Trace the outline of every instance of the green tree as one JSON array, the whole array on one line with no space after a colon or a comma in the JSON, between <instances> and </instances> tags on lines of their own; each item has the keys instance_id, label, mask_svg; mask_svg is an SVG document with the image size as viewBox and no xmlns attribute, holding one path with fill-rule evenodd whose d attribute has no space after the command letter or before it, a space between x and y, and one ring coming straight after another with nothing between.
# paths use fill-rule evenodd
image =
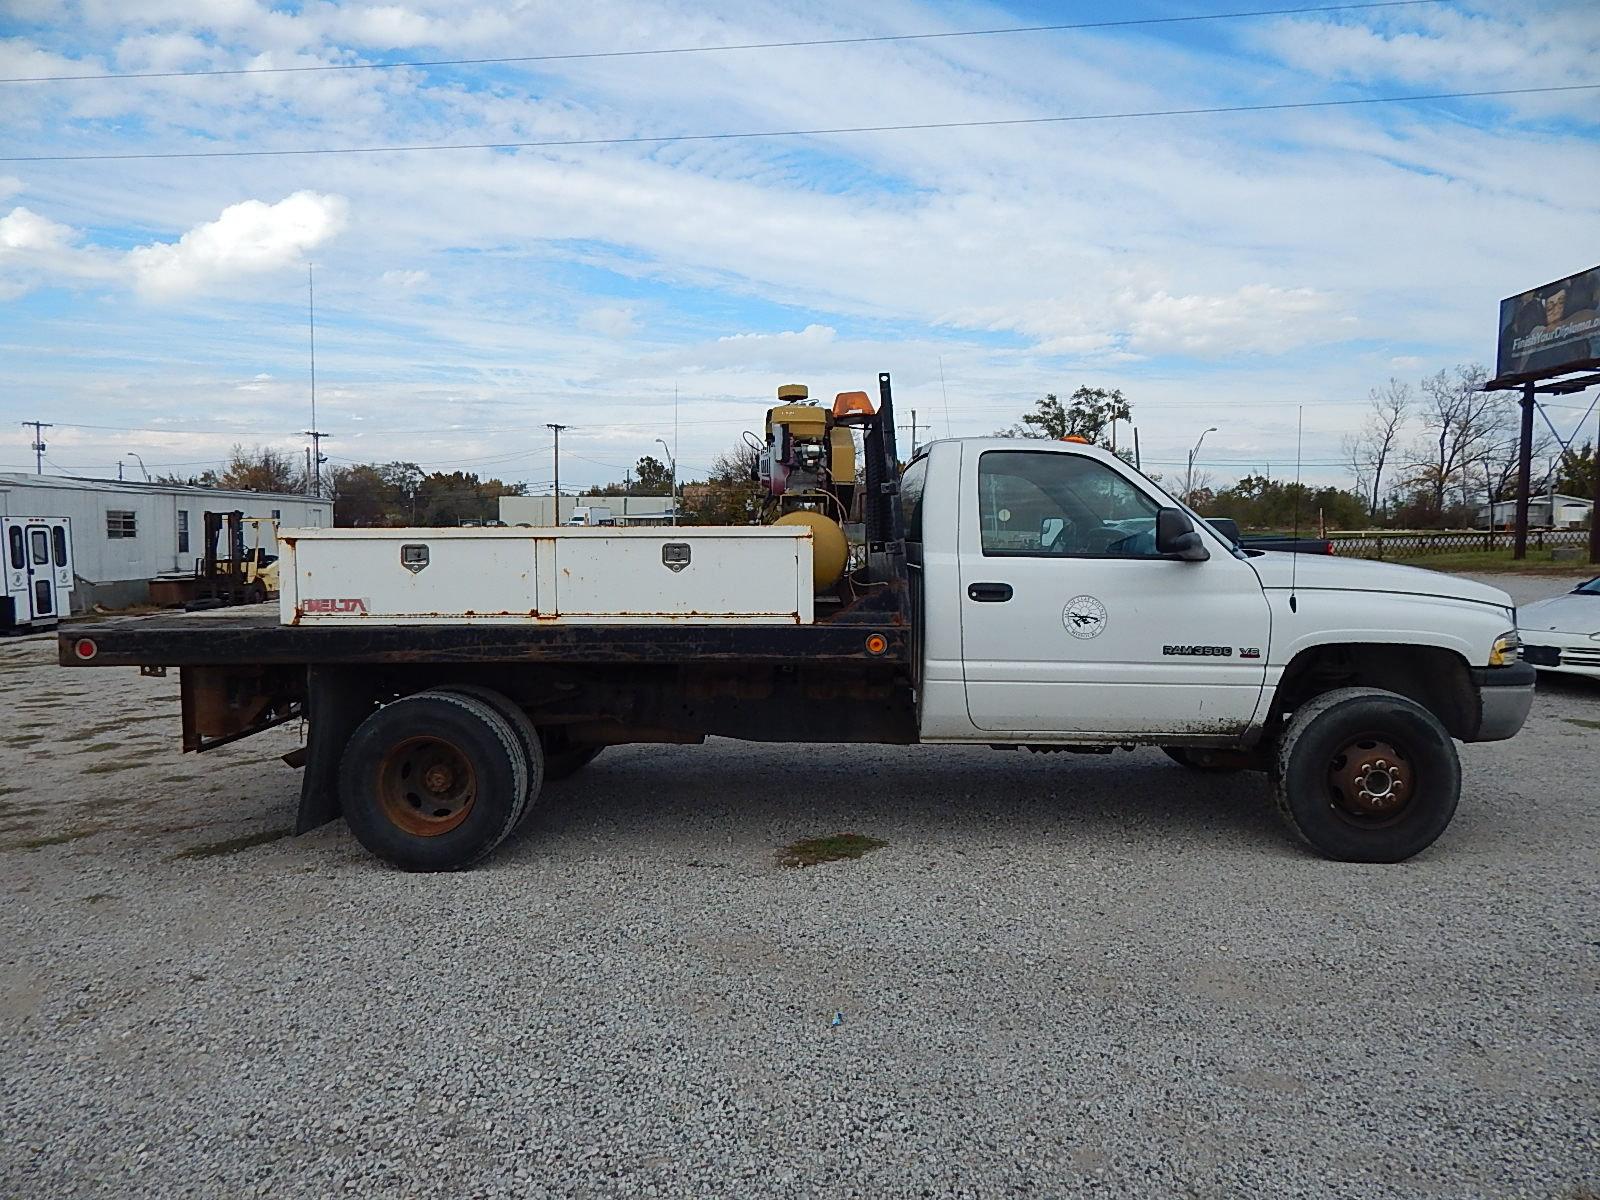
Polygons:
<instances>
[{"instance_id":1,"label":"green tree","mask_svg":"<svg viewBox=\"0 0 1600 1200\"><path fill-rule=\"evenodd\" d=\"M1563 456L1557 480L1557 490L1563 494L1583 498L1591 498L1594 494L1594 483L1596 467L1596 449L1594 443L1588 442L1579 450L1569 449Z\"/></svg>"},{"instance_id":2,"label":"green tree","mask_svg":"<svg viewBox=\"0 0 1600 1200\"><path fill-rule=\"evenodd\" d=\"M1020 424L1003 431L999 435L1037 439L1060 440L1067 437L1079 437L1090 443L1110 448L1112 424L1117 421L1131 421L1131 404L1119 390L1079 386L1065 404L1052 392L1037 402L1033 411L1024 415Z\"/></svg>"},{"instance_id":3,"label":"green tree","mask_svg":"<svg viewBox=\"0 0 1600 1200\"><path fill-rule=\"evenodd\" d=\"M1365 528L1369 522L1366 498L1353 492L1333 487L1313 488L1307 485L1273 480L1264 476L1250 475L1196 505L1204 515L1230 517L1246 530L1291 530L1297 525L1303 530L1315 529L1320 521L1328 529Z\"/></svg>"},{"instance_id":4,"label":"green tree","mask_svg":"<svg viewBox=\"0 0 1600 1200\"><path fill-rule=\"evenodd\" d=\"M651 496L669 495L672 484L672 472L667 465L649 454L638 459L635 470L635 483L631 494Z\"/></svg>"},{"instance_id":5,"label":"green tree","mask_svg":"<svg viewBox=\"0 0 1600 1200\"><path fill-rule=\"evenodd\" d=\"M455 472L434 472L421 479L416 495L417 524L429 526L455 526L467 521L481 522L498 519L498 498L507 495L523 495L526 489L524 484L508 484L496 479L482 480L474 473Z\"/></svg>"}]
</instances>

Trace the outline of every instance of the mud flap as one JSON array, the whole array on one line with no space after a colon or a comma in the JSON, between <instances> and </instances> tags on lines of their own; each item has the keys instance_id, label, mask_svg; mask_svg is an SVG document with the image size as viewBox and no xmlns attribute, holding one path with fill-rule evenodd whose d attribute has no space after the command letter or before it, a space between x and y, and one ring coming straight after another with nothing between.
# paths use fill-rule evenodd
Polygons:
<instances>
[{"instance_id":1,"label":"mud flap","mask_svg":"<svg viewBox=\"0 0 1600 1200\"><path fill-rule=\"evenodd\" d=\"M354 731L377 706L369 687L362 683L358 672L334 667L313 665L307 668L307 713L309 724L300 802L294 833L303 834L341 816L338 780L340 763L345 747Z\"/></svg>"}]
</instances>

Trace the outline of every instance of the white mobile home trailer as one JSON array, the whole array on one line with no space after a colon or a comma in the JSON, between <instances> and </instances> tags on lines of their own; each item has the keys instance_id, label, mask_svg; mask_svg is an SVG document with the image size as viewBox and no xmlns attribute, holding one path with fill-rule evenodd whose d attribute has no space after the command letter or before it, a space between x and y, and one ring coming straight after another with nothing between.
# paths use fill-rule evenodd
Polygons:
<instances>
[{"instance_id":1,"label":"white mobile home trailer","mask_svg":"<svg viewBox=\"0 0 1600 1200\"><path fill-rule=\"evenodd\" d=\"M247 517L278 518L283 527L323 527L332 525L332 502L303 496L76 477L0 473L0 517L52 516L70 521L70 553L77 584L72 599L80 609L95 604L118 607L147 601L149 579L164 573L193 571L196 559L204 554L204 513L239 510Z\"/></svg>"}]
</instances>

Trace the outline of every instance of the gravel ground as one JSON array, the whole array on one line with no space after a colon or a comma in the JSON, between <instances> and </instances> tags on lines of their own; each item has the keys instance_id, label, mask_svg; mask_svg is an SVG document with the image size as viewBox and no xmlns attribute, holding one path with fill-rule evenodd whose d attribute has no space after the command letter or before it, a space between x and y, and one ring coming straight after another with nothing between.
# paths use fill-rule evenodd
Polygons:
<instances>
[{"instance_id":1,"label":"gravel ground","mask_svg":"<svg viewBox=\"0 0 1600 1200\"><path fill-rule=\"evenodd\" d=\"M1465 797L1455 824L1429 853L1398 867L1341 866L1306 856L1279 825L1258 777L1188 774L1152 750L1100 759L973 750L746 746L616 749L550 793L530 833L467 875L408 877L370 860L340 824L289 839L299 777L275 759L297 741L286 728L197 759L176 753L177 680L54 668L50 641L0 642L0 892L0 1196L474 1196L615 1195L1593 1197L1600 1188L1600 972L1600 684L1543 683L1530 726L1513 742L1464 748ZM784 843L845 829L888 843L862 859L794 871L774 865ZM1497 577L1524 601L1571 584Z\"/></svg>"}]
</instances>

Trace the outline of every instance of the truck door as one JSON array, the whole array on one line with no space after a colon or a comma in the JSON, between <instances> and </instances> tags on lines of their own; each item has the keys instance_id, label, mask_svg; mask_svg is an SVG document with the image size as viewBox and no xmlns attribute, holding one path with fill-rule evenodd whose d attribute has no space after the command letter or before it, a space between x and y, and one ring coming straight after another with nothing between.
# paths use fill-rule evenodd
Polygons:
<instances>
[{"instance_id":1,"label":"truck door","mask_svg":"<svg viewBox=\"0 0 1600 1200\"><path fill-rule=\"evenodd\" d=\"M1219 540L1202 531L1211 556L1204 562L1178 561L1155 554L1155 515L1167 501L1151 486L1094 454L1063 448L1050 450L998 449L965 455L958 535L961 570L962 648L969 718L979 730L1074 734L1233 734L1249 726L1262 693L1270 610L1255 572Z\"/></svg>"},{"instance_id":2,"label":"truck door","mask_svg":"<svg viewBox=\"0 0 1600 1200\"><path fill-rule=\"evenodd\" d=\"M49 526L34 523L26 528L28 572L32 619L36 620L54 618L57 612L55 579Z\"/></svg>"}]
</instances>

